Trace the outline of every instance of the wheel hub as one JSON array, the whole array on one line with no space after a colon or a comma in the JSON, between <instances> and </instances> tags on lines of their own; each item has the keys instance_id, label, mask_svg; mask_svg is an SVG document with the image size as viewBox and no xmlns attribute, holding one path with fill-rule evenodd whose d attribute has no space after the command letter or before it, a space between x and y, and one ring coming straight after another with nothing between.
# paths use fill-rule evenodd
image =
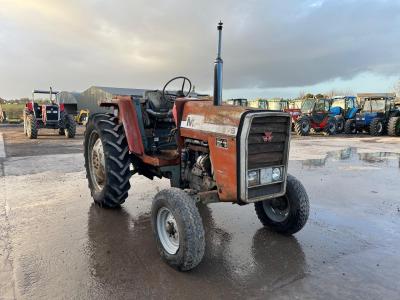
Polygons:
<instances>
[{"instance_id":1,"label":"wheel hub","mask_svg":"<svg viewBox=\"0 0 400 300\"><path fill-rule=\"evenodd\" d=\"M289 202L287 198L288 197L278 197L280 198L276 198L269 200L267 200L263 202L263 207L265 212L269 218L275 222L282 222L286 220L289 215L289 209L290 211Z\"/></svg>"},{"instance_id":2,"label":"wheel hub","mask_svg":"<svg viewBox=\"0 0 400 300\"><path fill-rule=\"evenodd\" d=\"M176 220L171 211L167 207L163 207L158 211L157 218L157 230L158 236L163 247L169 254L176 254L179 248L179 232Z\"/></svg>"},{"instance_id":3,"label":"wheel hub","mask_svg":"<svg viewBox=\"0 0 400 300\"><path fill-rule=\"evenodd\" d=\"M106 177L105 174L105 161L103 147L101 140L98 136L96 140L94 143L90 153L90 162L92 181L94 183L95 187L97 190L101 190L104 186Z\"/></svg>"}]
</instances>

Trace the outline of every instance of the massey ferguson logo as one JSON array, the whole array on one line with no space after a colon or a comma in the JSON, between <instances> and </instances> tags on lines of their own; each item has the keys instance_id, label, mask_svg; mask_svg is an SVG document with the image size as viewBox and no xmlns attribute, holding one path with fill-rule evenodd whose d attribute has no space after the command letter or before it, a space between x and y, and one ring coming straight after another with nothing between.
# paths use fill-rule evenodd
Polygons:
<instances>
[{"instance_id":1,"label":"massey ferguson logo","mask_svg":"<svg viewBox=\"0 0 400 300\"><path fill-rule=\"evenodd\" d=\"M263 141L266 142L271 142L273 137L272 134L272 132L270 132L266 131L265 133L264 131Z\"/></svg>"}]
</instances>

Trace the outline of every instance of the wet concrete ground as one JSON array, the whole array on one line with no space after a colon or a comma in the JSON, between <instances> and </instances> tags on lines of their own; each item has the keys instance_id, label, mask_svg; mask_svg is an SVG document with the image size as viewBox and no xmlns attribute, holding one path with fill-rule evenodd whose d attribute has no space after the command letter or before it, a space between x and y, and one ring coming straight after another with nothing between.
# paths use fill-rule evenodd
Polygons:
<instances>
[{"instance_id":1,"label":"wet concrete ground","mask_svg":"<svg viewBox=\"0 0 400 300\"><path fill-rule=\"evenodd\" d=\"M73 140L47 135L35 141L26 140L18 129L0 129L4 136L7 157L0 162L0 299L104 299L163 298L218 299L222 298L291 299L398 299L400 294L400 156L400 138L355 136L292 138L290 172L302 181L308 192L311 204L310 220L302 231L291 237L284 237L264 229L256 216L252 205L241 207L229 204L215 204L200 207L206 232L207 246L204 260L195 270L185 273L175 271L160 260L151 232L149 213L152 198L157 191L168 186L168 180L151 181L135 175L131 181L132 189L126 202L120 210L103 210L92 204L83 169L82 134Z\"/></svg>"}]
</instances>

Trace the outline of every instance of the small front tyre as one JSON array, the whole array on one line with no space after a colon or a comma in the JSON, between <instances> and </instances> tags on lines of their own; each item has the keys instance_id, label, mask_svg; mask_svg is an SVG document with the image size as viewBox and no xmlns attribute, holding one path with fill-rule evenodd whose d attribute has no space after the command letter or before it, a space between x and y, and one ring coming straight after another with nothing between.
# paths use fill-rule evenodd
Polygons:
<instances>
[{"instance_id":1,"label":"small front tyre","mask_svg":"<svg viewBox=\"0 0 400 300\"><path fill-rule=\"evenodd\" d=\"M302 229L308 220L309 212L309 201L306 190L299 180L297 180L294 176L288 175L287 180L286 194L282 197L256 202L255 207L256 214L263 225L279 233L290 235L295 233Z\"/></svg>"},{"instance_id":2,"label":"small front tyre","mask_svg":"<svg viewBox=\"0 0 400 300\"><path fill-rule=\"evenodd\" d=\"M370 126L370 134L373 136L380 136L384 134L384 126L382 122L379 118L375 118L371 121Z\"/></svg>"},{"instance_id":3,"label":"small front tyre","mask_svg":"<svg viewBox=\"0 0 400 300\"><path fill-rule=\"evenodd\" d=\"M356 122L354 119L347 119L344 126L344 130L345 134L355 134L357 133Z\"/></svg>"},{"instance_id":4,"label":"small front tyre","mask_svg":"<svg viewBox=\"0 0 400 300\"><path fill-rule=\"evenodd\" d=\"M204 255L205 247L205 235L202 220L193 198L185 192L176 188L170 188L159 192L155 197L152 204L151 217L153 231L159 252L162 258L171 266L181 271L187 271L192 269L200 263Z\"/></svg>"},{"instance_id":5,"label":"small front tyre","mask_svg":"<svg viewBox=\"0 0 400 300\"><path fill-rule=\"evenodd\" d=\"M65 122L64 120L65 126L64 133L67 138L74 138L76 133L76 123L72 115L66 114L65 115Z\"/></svg>"}]
</instances>

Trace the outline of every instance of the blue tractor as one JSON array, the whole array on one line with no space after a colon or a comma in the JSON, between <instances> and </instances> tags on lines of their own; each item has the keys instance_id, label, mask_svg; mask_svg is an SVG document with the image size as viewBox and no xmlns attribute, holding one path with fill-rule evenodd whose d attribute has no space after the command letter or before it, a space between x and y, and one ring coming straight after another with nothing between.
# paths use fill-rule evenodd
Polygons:
<instances>
[{"instance_id":1,"label":"blue tractor","mask_svg":"<svg viewBox=\"0 0 400 300\"><path fill-rule=\"evenodd\" d=\"M330 114L334 116L336 120L337 126L337 133L340 133L344 131L347 133L351 133L346 131L346 122L350 120L355 119L356 114L359 110L357 104L356 97L352 96L337 96L332 98L331 103Z\"/></svg>"},{"instance_id":2,"label":"blue tractor","mask_svg":"<svg viewBox=\"0 0 400 300\"><path fill-rule=\"evenodd\" d=\"M370 96L372 97L365 98L363 106L360 112L356 114L356 118L349 120L347 125L349 133L355 133L365 131L369 133L373 136L379 136L386 133L392 136L400 136L400 109L395 106L395 98L390 96Z\"/></svg>"}]
</instances>

